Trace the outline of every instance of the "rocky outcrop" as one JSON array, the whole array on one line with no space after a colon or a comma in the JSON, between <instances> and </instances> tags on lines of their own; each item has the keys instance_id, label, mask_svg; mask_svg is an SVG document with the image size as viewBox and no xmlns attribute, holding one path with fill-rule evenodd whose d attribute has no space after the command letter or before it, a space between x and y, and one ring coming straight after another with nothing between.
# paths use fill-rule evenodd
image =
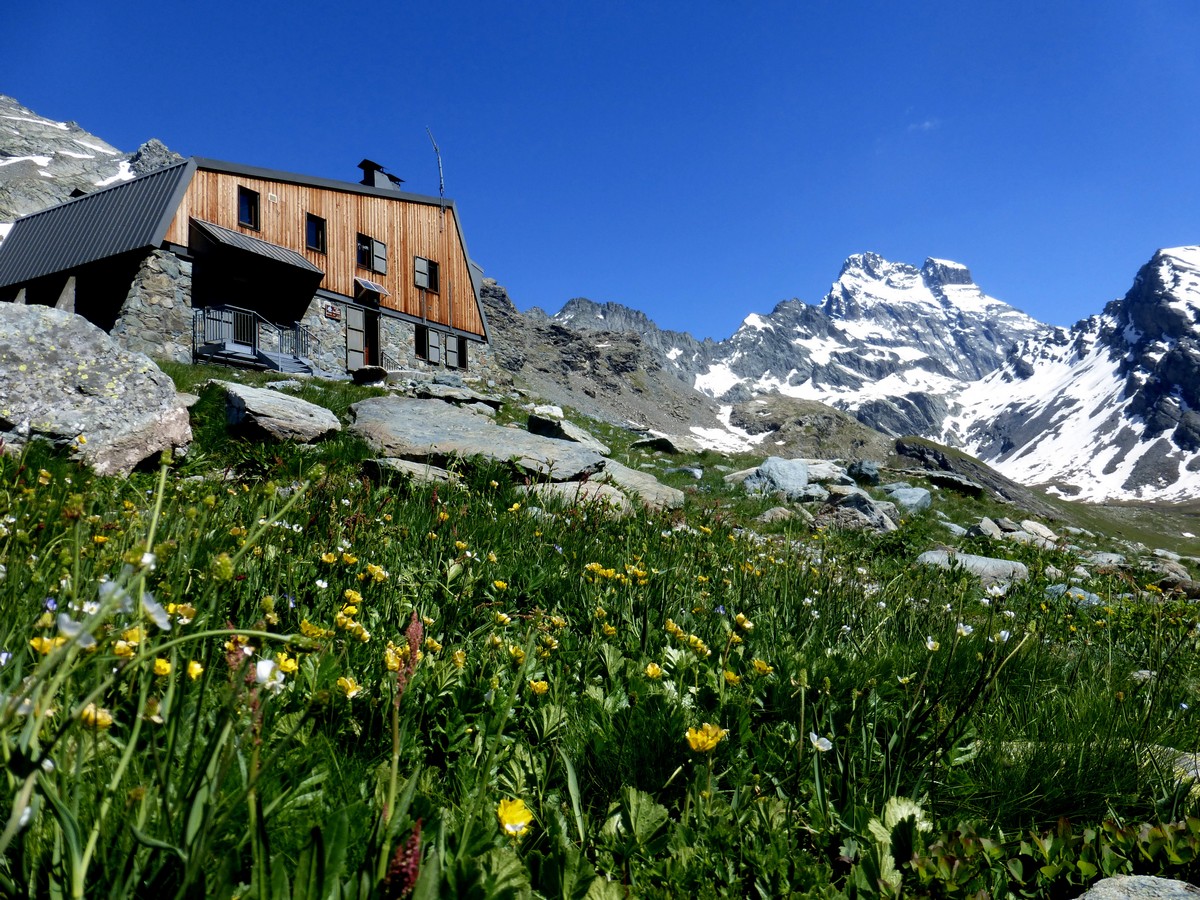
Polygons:
<instances>
[{"instance_id":1,"label":"rocky outcrop","mask_svg":"<svg viewBox=\"0 0 1200 900\"><path fill-rule=\"evenodd\" d=\"M186 446L192 439L188 411L178 400L173 382L148 357L121 348L112 338L80 316L44 307L0 303L0 439L11 450L19 448L32 439L42 439L69 450L101 475L126 472L162 451Z\"/></svg>"},{"instance_id":2,"label":"rocky outcrop","mask_svg":"<svg viewBox=\"0 0 1200 900\"><path fill-rule=\"evenodd\" d=\"M331 436L341 430L341 423L330 410L280 391L217 380L209 383L224 392L226 399L226 420L231 429L254 438L275 441L293 441L301 443L312 443Z\"/></svg>"},{"instance_id":3,"label":"rocky outcrop","mask_svg":"<svg viewBox=\"0 0 1200 900\"><path fill-rule=\"evenodd\" d=\"M1179 880L1148 876L1118 875L1098 880L1085 892L1079 896L1076 900L1198 900L1200 896L1200 888Z\"/></svg>"}]
</instances>

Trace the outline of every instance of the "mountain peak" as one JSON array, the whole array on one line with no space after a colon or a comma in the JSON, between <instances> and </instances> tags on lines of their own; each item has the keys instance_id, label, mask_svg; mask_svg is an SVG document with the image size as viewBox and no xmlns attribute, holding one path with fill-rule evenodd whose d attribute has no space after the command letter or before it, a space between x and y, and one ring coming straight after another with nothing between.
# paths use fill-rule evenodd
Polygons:
<instances>
[{"instance_id":1,"label":"mountain peak","mask_svg":"<svg viewBox=\"0 0 1200 900\"><path fill-rule=\"evenodd\" d=\"M921 274L926 283L930 285L974 285L973 277L968 267L960 263L943 259L927 258L921 270Z\"/></svg>"}]
</instances>

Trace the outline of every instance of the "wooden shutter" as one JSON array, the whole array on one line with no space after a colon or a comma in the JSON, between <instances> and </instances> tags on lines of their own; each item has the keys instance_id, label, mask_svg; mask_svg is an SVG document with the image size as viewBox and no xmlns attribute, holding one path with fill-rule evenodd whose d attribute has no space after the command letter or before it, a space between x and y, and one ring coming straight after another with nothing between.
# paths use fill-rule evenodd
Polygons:
<instances>
[{"instance_id":1,"label":"wooden shutter","mask_svg":"<svg viewBox=\"0 0 1200 900\"><path fill-rule=\"evenodd\" d=\"M365 349L366 345L366 326L364 310L356 307L346 306L347 370L354 371L363 367L366 363Z\"/></svg>"},{"instance_id":2,"label":"wooden shutter","mask_svg":"<svg viewBox=\"0 0 1200 900\"><path fill-rule=\"evenodd\" d=\"M374 272L381 274L387 274L387 249L385 244L377 240L372 241L373 251L373 261L372 268Z\"/></svg>"}]
</instances>

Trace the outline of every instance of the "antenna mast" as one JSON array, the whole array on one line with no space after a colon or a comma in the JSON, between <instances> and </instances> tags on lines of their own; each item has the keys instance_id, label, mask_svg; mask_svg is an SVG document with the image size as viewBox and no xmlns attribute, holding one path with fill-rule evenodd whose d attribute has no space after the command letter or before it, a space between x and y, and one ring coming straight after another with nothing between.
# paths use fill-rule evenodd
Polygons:
<instances>
[{"instance_id":1,"label":"antenna mast","mask_svg":"<svg viewBox=\"0 0 1200 900\"><path fill-rule=\"evenodd\" d=\"M441 203L441 220L439 230L444 229L445 215L445 203L444 180L442 162L439 148L432 134L431 130L427 125L427 133L431 141L437 160L439 176L439 195Z\"/></svg>"}]
</instances>

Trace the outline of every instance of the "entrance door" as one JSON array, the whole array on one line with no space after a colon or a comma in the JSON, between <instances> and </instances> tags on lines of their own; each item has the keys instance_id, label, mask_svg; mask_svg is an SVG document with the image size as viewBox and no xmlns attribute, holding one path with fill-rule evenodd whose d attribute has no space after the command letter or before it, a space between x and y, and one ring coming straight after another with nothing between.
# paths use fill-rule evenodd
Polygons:
<instances>
[{"instance_id":1,"label":"entrance door","mask_svg":"<svg viewBox=\"0 0 1200 900\"><path fill-rule=\"evenodd\" d=\"M380 361L379 342L379 322L380 316L378 312L347 305L346 310L347 370L353 371L368 365L378 365Z\"/></svg>"}]
</instances>

